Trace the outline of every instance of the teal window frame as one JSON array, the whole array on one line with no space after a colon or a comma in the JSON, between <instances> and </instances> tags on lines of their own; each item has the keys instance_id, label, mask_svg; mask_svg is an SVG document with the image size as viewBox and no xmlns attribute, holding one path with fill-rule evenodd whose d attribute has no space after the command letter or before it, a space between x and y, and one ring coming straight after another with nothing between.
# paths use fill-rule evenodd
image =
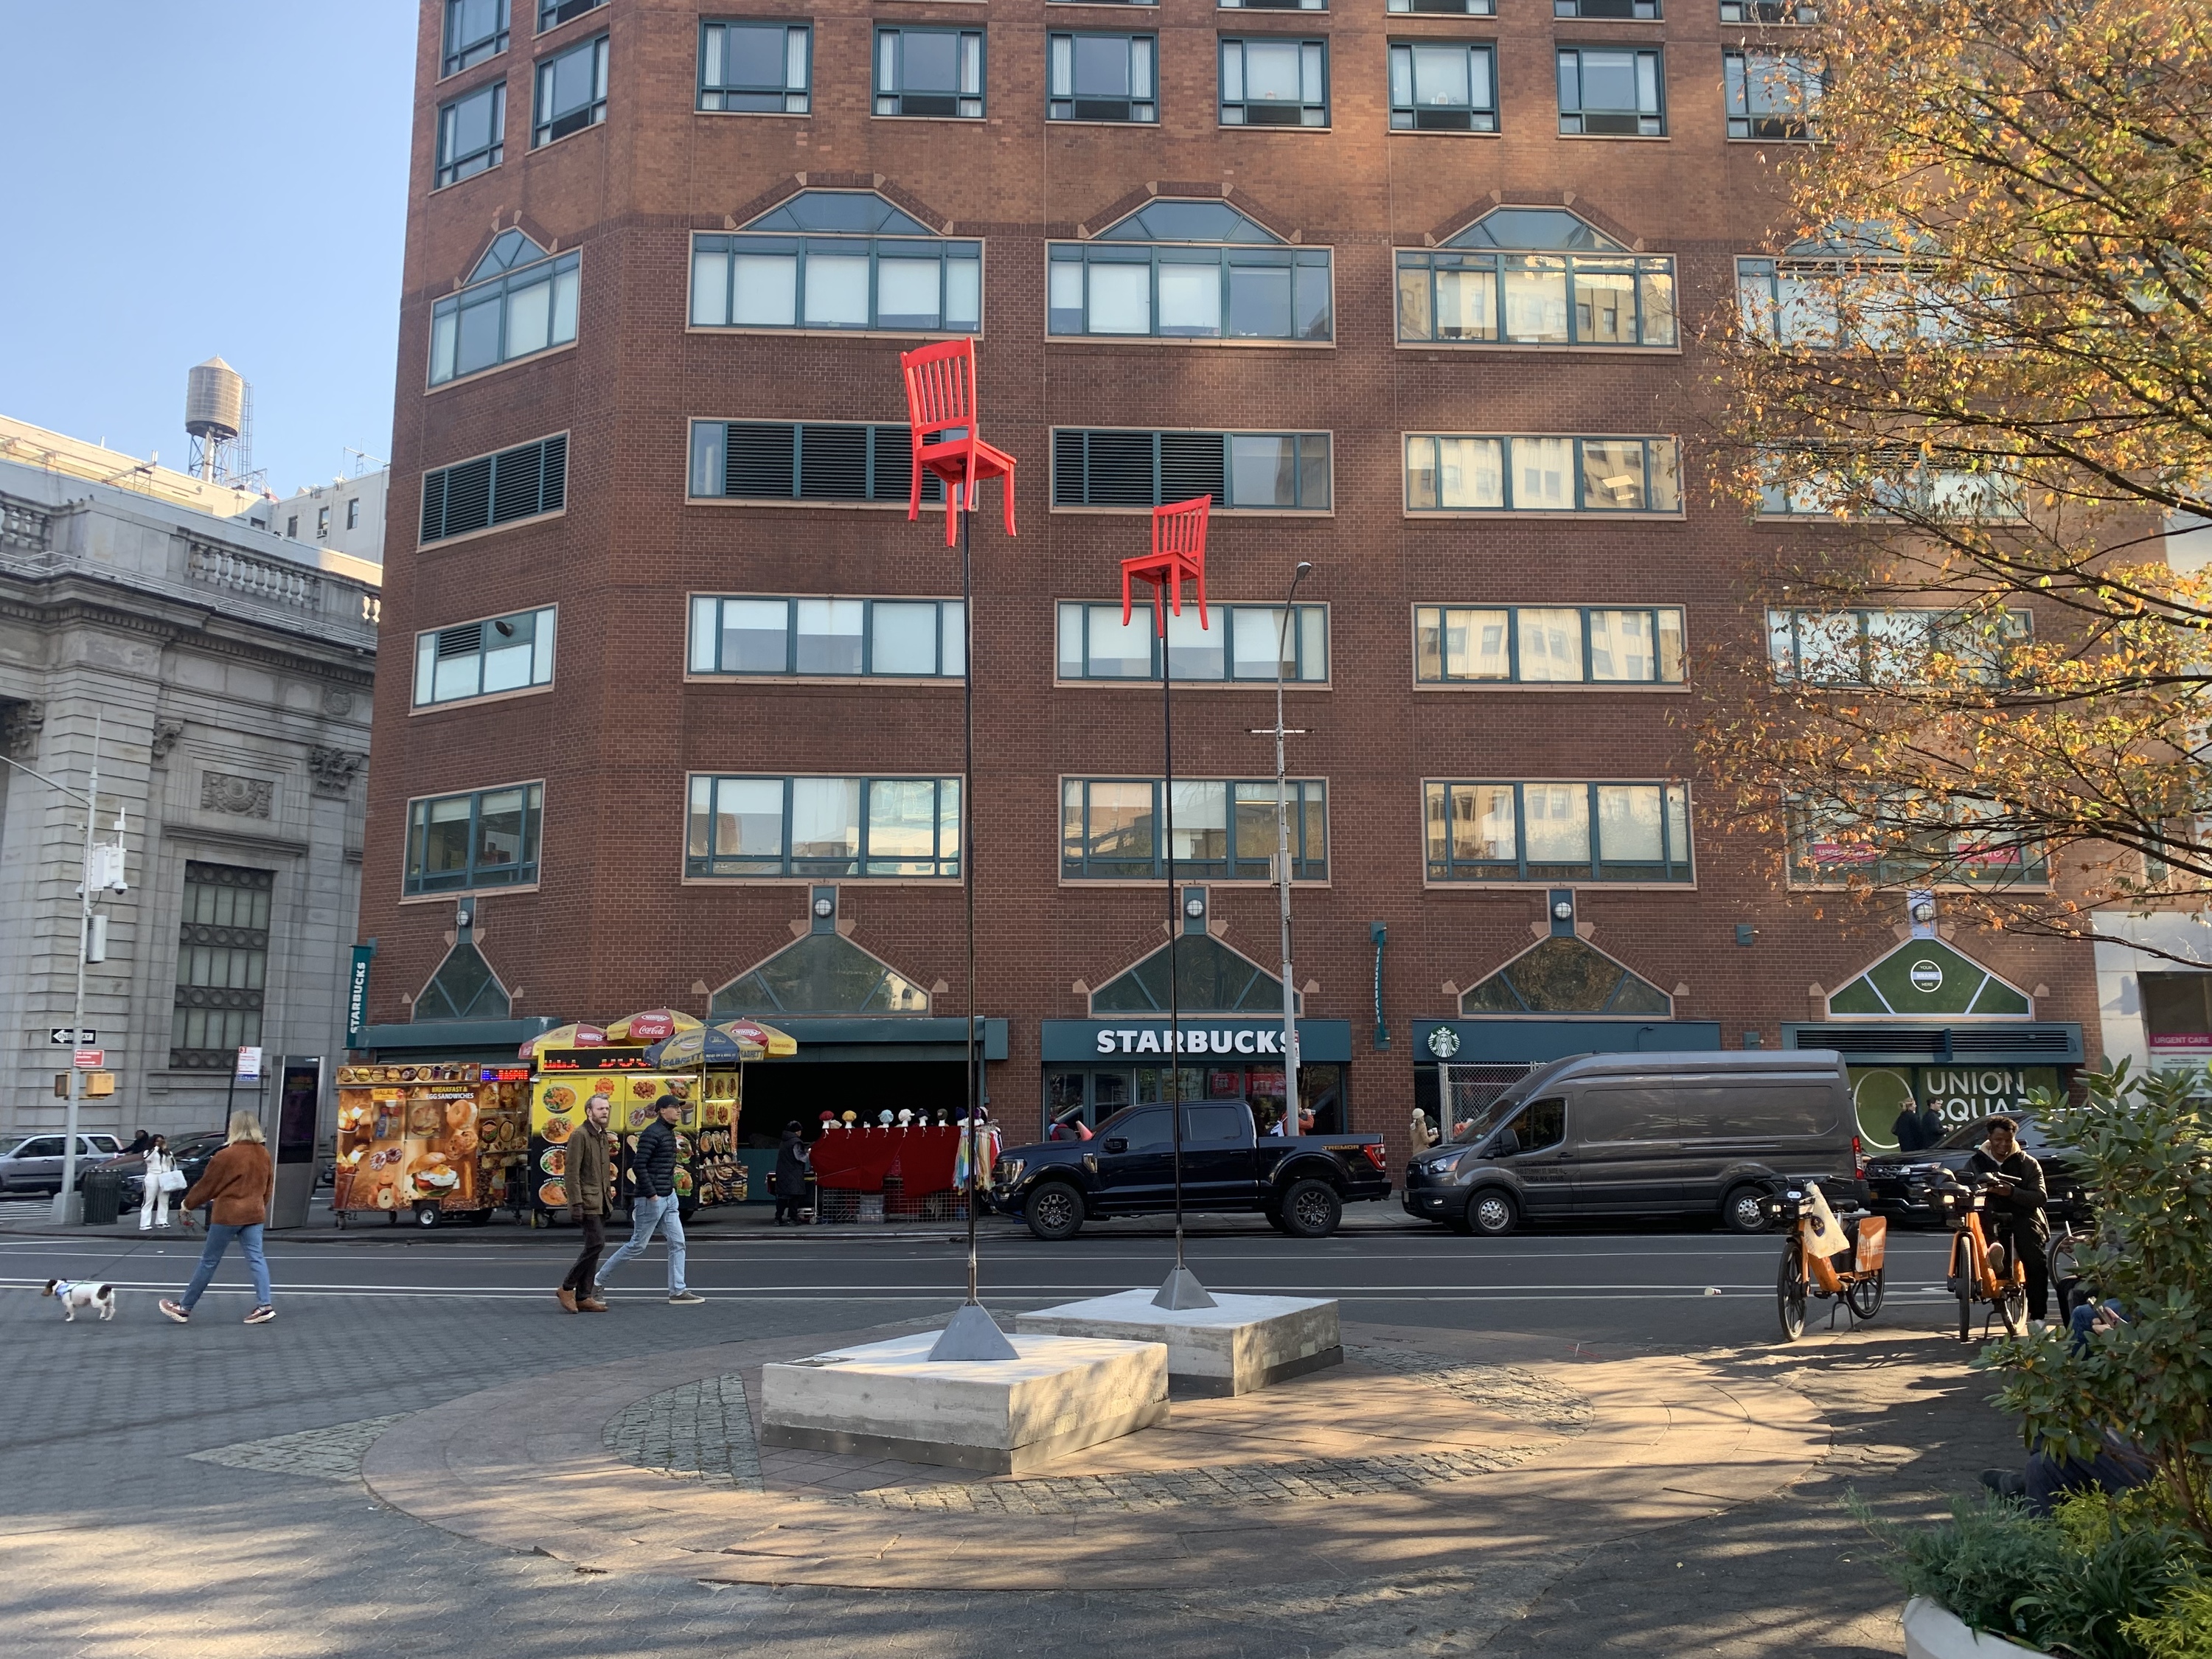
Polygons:
<instances>
[{"instance_id":1,"label":"teal window frame","mask_svg":"<svg viewBox=\"0 0 2212 1659\"><path fill-rule=\"evenodd\" d=\"M1818 108L1826 80L1825 67L1817 57L1804 52L1766 48L1730 47L1723 50L1723 85L1727 135L1731 141L1782 142L1814 142L1818 137ZM1778 102L1775 94L1778 82L1791 96ZM1753 62L1758 59L1768 66L1754 77Z\"/></svg>"},{"instance_id":2,"label":"teal window frame","mask_svg":"<svg viewBox=\"0 0 2212 1659\"><path fill-rule=\"evenodd\" d=\"M1666 137L1668 132L1664 49L1636 46L1612 46L1564 43L1557 46L1559 112L1559 131L1562 136L1611 137ZM1584 55L1627 55L1635 60L1631 70L1637 82L1635 106L1591 105L1584 98Z\"/></svg>"},{"instance_id":3,"label":"teal window frame","mask_svg":"<svg viewBox=\"0 0 2212 1659\"><path fill-rule=\"evenodd\" d=\"M754 680L787 678L852 680L889 678L900 680L940 679L955 684L963 678L965 636L963 601L921 596L842 597L735 593L691 595L686 664L690 675ZM859 667L854 671L802 665L802 609L809 602L861 606ZM732 603L785 606L783 665L775 669L748 668L726 665L726 606ZM930 670L880 668L877 663L876 611L883 605L931 606L936 613L933 632L935 655Z\"/></svg>"},{"instance_id":4,"label":"teal window frame","mask_svg":"<svg viewBox=\"0 0 2212 1659\"><path fill-rule=\"evenodd\" d=\"M1506 251L1462 251L1447 247L1432 250L1398 250L1395 260L1400 289L1395 319L1398 339L1404 343L1494 345L1537 350L1594 346L1622 350L1676 349L1680 343L1674 260L1672 256ZM1563 284L1566 337L1561 341L1509 334L1507 291L1515 280L1550 279ZM1486 331L1439 332L1437 320L1444 312L1439 274L1447 281L1472 281L1490 289L1487 302L1492 325ZM1577 276L1616 278L1628 276L1634 295L1632 338L1600 337L1595 321L1598 286L1578 286Z\"/></svg>"},{"instance_id":5,"label":"teal window frame","mask_svg":"<svg viewBox=\"0 0 2212 1659\"><path fill-rule=\"evenodd\" d=\"M471 0L445 0L441 43L441 78L450 76L506 52L510 43L510 0L489 0L488 7L482 0L473 6ZM463 40L459 37L464 21L471 10L488 10L490 20L489 30Z\"/></svg>"},{"instance_id":6,"label":"teal window frame","mask_svg":"<svg viewBox=\"0 0 2212 1659\"><path fill-rule=\"evenodd\" d=\"M1139 600L1131 606L1131 627L1142 629L1151 646L1144 675L1094 671L1091 630L1097 618L1109 611L1118 624L1119 601L1060 600L1057 604L1056 672L1059 681L1115 684L1159 681L1161 647L1152 603ZM1277 676L1272 665L1266 672L1238 673L1237 635L1241 629L1257 626L1264 631L1271 660L1283 641L1279 606L1216 602L1210 604L1206 643L1219 651L1220 672L1191 672L1188 654L1176 644L1170 647L1176 683L1273 684ZM1302 603L1294 608L1293 624L1287 631L1291 665L1284 684L1310 687L1329 682L1328 605ZM1170 628L1196 627L1195 603L1186 603L1182 619L1170 613Z\"/></svg>"},{"instance_id":7,"label":"teal window frame","mask_svg":"<svg viewBox=\"0 0 2212 1659\"><path fill-rule=\"evenodd\" d=\"M1423 817L1427 878L1431 884L1498 882L1527 884L1588 883L1686 885L1694 882L1691 811L1687 784L1647 779L1591 781L1571 780L1430 779L1423 781ZM1607 861L1602 843L1601 790L1656 789L1661 810L1661 860ZM1590 854L1586 860L1540 860L1528 857L1530 818L1526 793L1532 788L1586 791L1584 817ZM1461 791L1511 790L1516 855L1504 860L1461 856L1451 832Z\"/></svg>"},{"instance_id":8,"label":"teal window frame","mask_svg":"<svg viewBox=\"0 0 2212 1659\"><path fill-rule=\"evenodd\" d=\"M605 122L609 106L610 35L603 33L536 60L534 66L533 125L531 147L533 150ZM556 94L562 64L586 54L591 54L590 95L583 101L556 111L548 108Z\"/></svg>"},{"instance_id":9,"label":"teal window frame","mask_svg":"<svg viewBox=\"0 0 2212 1659\"><path fill-rule=\"evenodd\" d=\"M497 79L441 105L438 114L437 151L434 188L441 189L500 166L503 160L506 82ZM464 107L488 99L490 105L487 142L463 151L458 148Z\"/></svg>"},{"instance_id":10,"label":"teal window frame","mask_svg":"<svg viewBox=\"0 0 2212 1659\"><path fill-rule=\"evenodd\" d=\"M809 114L812 74L812 27L811 22L738 16L717 16L701 19L695 107L702 112ZM731 29L779 31L784 34L782 80L778 83L738 82L731 77L727 46ZM719 73L710 79L710 72L719 64Z\"/></svg>"},{"instance_id":11,"label":"teal window frame","mask_svg":"<svg viewBox=\"0 0 2212 1659\"><path fill-rule=\"evenodd\" d=\"M1407 434L1404 441L1403 501L1408 516L1504 514L1534 516L1586 515L1680 518L1682 512L1680 444L1674 437L1636 434ZM1499 446L1500 500L1497 505L1442 505L1442 444L1448 441L1494 442ZM1571 444L1572 502L1560 507L1523 506L1516 495L1515 445L1524 442ZM1639 445L1643 473L1642 505L1620 507L1590 499L1589 445ZM1429 502L1418 501L1423 446L1426 452Z\"/></svg>"},{"instance_id":12,"label":"teal window frame","mask_svg":"<svg viewBox=\"0 0 2212 1659\"><path fill-rule=\"evenodd\" d=\"M1117 428L1054 428L1052 432L1053 509L1143 511L1206 493L1222 511L1320 514L1333 512L1333 436L1328 433L1145 431ZM1238 500L1236 483L1240 439L1291 444L1294 503ZM1255 467L1267 464L1249 445L1246 453ZM1142 474L1150 493L1128 489ZM1279 451L1275 464L1279 478L1285 456ZM1117 500L1110 485L1117 480L1123 487Z\"/></svg>"},{"instance_id":13,"label":"teal window frame","mask_svg":"<svg viewBox=\"0 0 2212 1659\"><path fill-rule=\"evenodd\" d=\"M1332 123L1328 37L1261 36L1222 36L1217 43L1218 125L1266 129L1294 127L1304 131L1328 130ZM1246 46L1273 46L1294 44L1300 51L1300 94L1298 102L1247 97ZM1282 112L1294 114L1295 119L1278 118ZM1255 112L1267 112L1262 119L1252 119Z\"/></svg>"},{"instance_id":14,"label":"teal window frame","mask_svg":"<svg viewBox=\"0 0 2212 1659\"><path fill-rule=\"evenodd\" d=\"M1156 125L1159 118L1159 41L1156 33L1067 29L1048 31L1046 112L1048 122ZM1124 47L1124 65L1130 91L1124 98L1086 99L1079 93L1074 80L1074 58L1081 41L1119 41ZM1121 104L1122 113L1098 113L1100 105Z\"/></svg>"},{"instance_id":15,"label":"teal window frame","mask_svg":"<svg viewBox=\"0 0 2212 1659\"><path fill-rule=\"evenodd\" d=\"M544 788L543 781L505 785L474 791L416 798L409 801L403 887L404 896L471 892L534 884L538 880ZM430 826L437 809L464 802L467 856L459 867L432 872L427 866ZM483 836L486 803L511 794L520 796L514 857L505 860L487 857ZM456 822L449 814L442 822Z\"/></svg>"},{"instance_id":16,"label":"teal window frame","mask_svg":"<svg viewBox=\"0 0 2212 1659\"><path fill-rule=\"evenodd\" d=\"M428 383L434 388L572 343L576 337L580 288L580 252L574 250L509 269L434 302ZM496 356L466 369L459 367L459 349L466 336L465 323L478 307L497 305ZM546 302L546 334L541 343L513 338L517 300L541 281L550 285Z\"/></svg>"},{"instance_id":17,"label":"teal window frame","mask_svg":"<svg viewBox=\"0 0 2212 1659\"><path fill-rule=\"evenodd\" d=\"M538 0L538 33L541 34L586 15L607 3L609 0Z\"/></svg>"},{"instance_id":18,"label":"teal window frame","mask_svg":"<svg viewBox=\"0 0 2212 1659\"><path fill-rule=\"evenodd\" d=\"M1608 21L1661 21L1662 14L1662 0L1553 0L1554 18Z\"/></svg>"},{"instance_id":19,"label":"teal window frame","mask_svg":"<svg viewBox=\"0 0 2212 1659\"><path fill-rule=\"evenodd\" d=\"M822 776L809 775L702 772L688 775L685 875L691 879L959 881L962 872L960 779L906 774ZM853 853L844 856L813 856L793 854L793 839L797 785L805 781L857 786L857 835ZM773 856L720 851L717 844L721 822L720 788L724 784L780 784L781 805L779 848ZM933 786L932 852L927 858L878 857L870 845L877 823L871 817L877 786L892 787L918 784Z\"/></svg>"},{"instance_id":20,"label":"teal window frame","mask_svg":"<svg viewBox=\"0 0 2212 1659\"><path fill-rule=\"evenodd\" d=\"M565 507L568 435L565 432L489 455L454 463L424 473L418 526L418 543L424 546L560 511Z\"/></svg>"},{"instance_id":21,"label":"teal window frame","mask_svg":"<svg viewBox=\"0 0 2212 1659\"><path fill-rule=\"evenodd\" d=\"M1497 133L1499 119L1497 49L1494 42L1419 38L1389 41L1389 126L1393 131L1450 131ZM1440 51L1462 54L1466 59L1467 101L1446 103L1424 97L1420 80L1420 53Z\"/></svg>"},{"instance_id":22,"label":"teal window frame","mask_svg":"<svg viewBox=\"0 0 2212 1659\"><path fill-rule=\"evenodd\" d=\"M2033 641L2033 613L2025 609L2007 609L1998 641L1960 636L1967 630L1987 633L1981 618L1954 610L1898 607L1852 607L1827 611L1771 608L1766 612L1769 659L1778 683L1815 689L1858 690L1921 684L1905 676L1881 672L1881 618L1908 617L1926 629L1926 648L1963 657L1978 652L1988 659L1976 683L2002 686L2010 681L2003 668L2003 653ZM1848 673L1832 674L1820 665L1836 662L1846 653L1853 663ZM1815 666L1814 674L1806 673L1808 649Z\"/></svg>"},{"instance_id":23,"label":"teal window frame","mask_svg":"<svg viewBox=\"0 0 2212 1659\"><path fill-rule=\"evenodd\" d=\"M1640 686L1680 686L1686 684L1686 655L1684 609L1680 606L1621 605L1541 606L1464 604L1415 606L1415 659L1417 684L1449 686L1545 685L1583 685L1605 689ZM1573 610L1578 615L1582 677L1578 679L1522 679L1521 614ZM1618 614L1638 615L1647 618L1648 636L1653 642L1654 674L1643 679L1596 677L1595 617ZM1502 676L1449 672L1452 656L1449 635L1453 617L1503 616L1506 672Z\"/></svg>"},{"instance_id":24,"label":"teal window frame","mask_svg":"<svg viewBox=\"0 0 2212 1659\"><path fill-rule=\"evenodd\" d=\"M1091 241L1048 244L1048 332L1054 338L1121 339L1154 338L1256 340L1334 344L1333 249L1291 246ZM1100 265L1147 265L1146 329L1092 329L1091 270ZM1216 325L1210 327L1163 325L1160 277L1162 264L1183 267L1217 264L1220 275ZM1249 319L1266 296L1241 297L1239 276L1253 283L1266 270L1287 271L1288 328L1281 332L1237 325L1240 313Z\"/></svg>"},{"instance_id":25,"label":"teal window frame","mask_svg":"<svg viewBox=\"0 0 2212 1659\"><path fill-rule=\"evenodd\" d=\"M1820 20L1818 6L1810 0L1719 0L1720 21L1727 23L1777 26L1817 26Z\"/></svg>"},{"instance_id":26,"label":"teal window frame","mask_svg":"<svg viewBox=\"0 0 2212 1659\"><path fill-rule=\"evenodd\" d=\"M1394 15L1433 15L1462 16L1495 16L1497 12L1496 0L1388 0L1387 13Z\"/></svg>"},{"instance_id":27,"label":"teal window frame","mask_svg":"<svg viewBox=\"0 0 2212 1659\"><path fill-rule=\"evenodd\" d=\"M1925 857L1899 856L1844 842L1816 843L1818 818L1835 822L1849 816L1841 811L1825 811L1802 799L1789 803L1789 884L1794 888L1837 888L1861 883L1884 889L1934 885L1946 890L1978 890L2009 885L2048 887L2051 878L2047 857L2040 849L2024 846L2002 850L1976 867L1970 851L1962 852L1959 844L1972 837L1972 828L1931 823L1909 826L1909 837L1947 843ZM1838 856L1815 858L1813 848L1824 844L1838 848Z\"/></svg>"},{"instance_id":28,"label":"teal window frame","mask_svg":"<svg viewBox=\"0 0 2212 1659\"><path fill-rule=\"evenodd\" d=\"M1061 778L1061 881L1158 881L1166 877L1168 864L1159 843L1162 781L1158 777L1100 775ZM1272 862L1277 848L1274 779L1185 778L1174 781L1179 796L1197 789L1223 789L1222 856L1176 856L1173 867L1177 879L1266 882L1273 878ZM1293 882L1319 883L1328 880L1328 786L1322 778L1287 779ZM1118 860L1097 851L1102 833L1093 827L1092 800L1095 787L1149 788L1148 854ZM1239 853L1243 832L1249 830L1254 847L1264 841L1264 851ZM1178 813L1178 837L1193 834L1194 820Z\"/></svg>"},{"instance_id":29,"label":"teal window frame","mask_svg":"<svg viewBox=\"0 0 2212 1659\"><path fill-rule=\"evenodd\" d=\"M696 419L691 422L686 498L692 501L736 500L756 503L905 505L909 499L914 471L910 429L903 424L838 422L742 422ZM732 489L729 465L732 439L738 433L764 449L763 459L753 465L753 478L765 486L772 472L788 477L787 490L773 493L745 488ZM921 496L924 505L943 503L943 482L934 474L924 473ZM789 462L781 463L780 434L788 434ZM860 468L857 489L853 488L855 459ZM808 453L810 438L816 449L811 464Z\"/></svg>"},{"instance_id":30,"label":"teal window frame","mask_svg":"<svg viewBox=\"0 0 2212 1659\"><path fill-rule=\"evenodd\" d=\"M412 706L416 708L439 708L550 686L553 680L557 606L545 606L417 633ZM516 684L484 687L491 657L510 655L526 647L526 678ZM467 690L453 689L457 675L471 672L468 664L473 664L472 682Z\"/></svg>"},{"instance_id":31,"label":"teal window frame","mask_svg":"<svg viewBox=\"0 0 2212 1659\"><path fill-rule=\"evenodd\" d=\"M979 240L926 237L848 237L806 234L693 234L688 316L691 328L890 334L909 337L981 333L982 244ZM858 252L868 259L867 318L862 322L815 320L806 315L808 256L850 259ZM791 321L738 320L741 258L789 258L792 262ZM934 259L938 265L938 311L926 320L921 313L896 313L887 321L882 310L882 264L886 258L911 264Z\"/></svg>"},{"instance_id":32,"label":"teal window frame","mask_svg":"<svg viewBox=\"0 0 2212 1659\"><path fill-rule=\"evenodd\" d=\"M878 24L874 32L872 115L881 118L988 119L988 39L985 28ZM957 41L956 84L952 90L908 89L904 53L907 36L954 36ZM951 105L951 108L908 107L908 103L933 100Z\"/></svg>"}]
</instances>

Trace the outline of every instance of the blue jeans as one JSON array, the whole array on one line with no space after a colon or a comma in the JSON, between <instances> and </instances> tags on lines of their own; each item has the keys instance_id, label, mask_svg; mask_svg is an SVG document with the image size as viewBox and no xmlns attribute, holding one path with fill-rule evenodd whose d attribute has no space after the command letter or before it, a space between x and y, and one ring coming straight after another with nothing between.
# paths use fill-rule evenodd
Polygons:
<instances>
[{"instance_id":1,"label":"blue jeans","mask_svg":"<svg viewBox=\"0 0 2212 1659\"><path fill-rule=\"evenodd\" d=\"M189 1313L202 1296L234 1238L240 1243L255 1285L258 1306L272 1304L270 1279L263 1249L263 1226L260 1223L245 1226L210 1224L202 1255L191 1281L181 1299L181 1306Z\"/></svg>"},{"instance_id":2,"label":"blue jeans","mask_svg":"<svg viewBox=\"0 0 2212 1659\"><path fill-rule=\"evenodd\" d=\"M617 1269L633 1256L641 1255L658 1230L667 1240L669 1292L672 1296L685 1292L685 1237L682 1226L678 1198L672 1194L663 1198L641 1196L635 1200L633 1235L601 1266L598 1281L603 1288Z\"/></svg>"}]
</instances>

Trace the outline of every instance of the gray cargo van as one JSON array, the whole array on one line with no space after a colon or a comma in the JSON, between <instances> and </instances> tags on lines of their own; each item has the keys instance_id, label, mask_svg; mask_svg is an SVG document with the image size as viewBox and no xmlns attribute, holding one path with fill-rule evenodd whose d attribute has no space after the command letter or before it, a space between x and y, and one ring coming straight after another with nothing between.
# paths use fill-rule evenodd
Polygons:
<instances>
[{"instance_id":1,"label":"gray cargo van","mask_svg":"<svg viewBox=\"0 0 2212 1659\"><path fill-rule=\"evenodd\" d=\"M1463 1116L1450 1142L1416 1153L1408 1164L1402 1203L1410 1213L1463 1231L1502 1237L1523 1221L1613 1215L1707 1215L1740 1233L1763 1230L1758 1198L1783 1182L1820 1178L1832 1200L1862 1196L1854 1112L1844 1059L1833 1050L1612 1054L1580 1056L1539 1066L1488 1104Z\"/></svg>"}]
</instances>

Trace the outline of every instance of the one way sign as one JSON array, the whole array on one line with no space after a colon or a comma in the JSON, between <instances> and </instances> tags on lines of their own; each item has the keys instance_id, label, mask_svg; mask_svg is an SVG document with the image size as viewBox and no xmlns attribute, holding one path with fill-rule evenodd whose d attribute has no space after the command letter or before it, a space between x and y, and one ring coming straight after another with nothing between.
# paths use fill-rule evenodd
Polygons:
<instances>
[{"instance_id":1,"label":"one way sign","mask_svg":"<svg viewBox=\"0 0 2212 1659\"><path fill-rule=\"evenodd\" d=\"M88 1028L78 1032L73 1032L71 1028L62 1027L51 1029L50 1043L58 1046L92 1046L98 1042L97 1031Z\"/></svg>"}]
</instances>

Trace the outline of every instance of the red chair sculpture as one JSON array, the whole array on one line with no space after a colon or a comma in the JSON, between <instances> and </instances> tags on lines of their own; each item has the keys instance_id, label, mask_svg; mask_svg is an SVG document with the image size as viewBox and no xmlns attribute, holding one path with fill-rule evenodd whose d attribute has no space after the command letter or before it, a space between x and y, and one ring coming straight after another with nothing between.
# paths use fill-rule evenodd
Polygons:
<instances>
[{"instance_id":1,"label":"red chair sculpture","mask_svg":"<svg viewBox=\"0 0 2212 1659\"><path fill-rule=\"evenodd\" d=\"M919 517L923 471L936 474L946 485L946 544L956 545L956 514L961 504L974 511L977 483L988 477L1003 477L1006 533L1015 536L1014 485L1015 459L984 441L980 435L974 340L968 338L930 346L900 356L908 400L915 471L910 489L909 522Z\"/></svg>"},{"instance_id":2,"label":"red chair sculpture","mask_svg":"<svg viewBox=\"0 0 2212 1659\"><path fill-rule=\"evenodd\" d=\"M1165 637L1169 608L1179 617L1182 611L1182 580L1194 578L1201 629L1208 627L1206 592L1205 548L1211 499L1208 495L1154 508L1152 519L1152 543L1151 554L1122 561L1123 626L1127 626L1133 610L1131 583L1133 579L1151 582L1158 593L1158 633Z\"/></svg>"}]
</instances>

